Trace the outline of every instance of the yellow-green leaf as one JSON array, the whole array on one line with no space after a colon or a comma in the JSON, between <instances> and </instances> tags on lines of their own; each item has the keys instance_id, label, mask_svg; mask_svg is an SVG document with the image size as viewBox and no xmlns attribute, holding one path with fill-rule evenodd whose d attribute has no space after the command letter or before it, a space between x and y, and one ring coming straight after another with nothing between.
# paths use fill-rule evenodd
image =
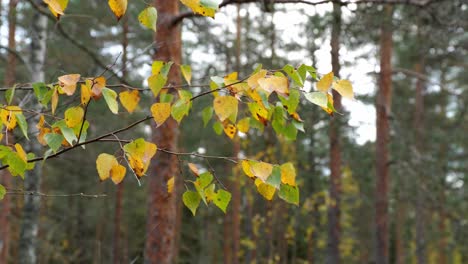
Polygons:
<instances>
[{"instance_id":1,"label":"yellow-green leaf","mask_svg":"<svg viewBox=\"0 0 468 264\"><path fill-rule=\"evenodd\" d=\"M334 76L333 72L331 72L325 75L317 82L316 86L319 91L323 91L324 92L328 91L328 90L332 84Z\"/></svg>"},{"instance_id":2,"label":"yellow-green leaf","mask_svg":"<svg viewBox=\"0 0 468 264\"><path fill-rule=\"evenodd\" d=\"M155 7L150 6L150 7L145 8L138 16L138 19L141 24L146 27L156 32L157 19L158 15L157 11Z\"/></svg>"},{"instance_id":3,"label":"yellow-green leaf","mask_svg":"<svg viewBox=\"0 0 468 264\"><path fill-rule=\"evenodd\" d=\"M112 113L117 114L118 112L118 104L116 99L117 97L117 93L114 91L108 88L103 88L102 91L102 93L107 104Z\"/></svg>"},{"instance_id":4,"label":"yellow-green leaf","mask_svg":"<svg viewBox=\"0 0 468 264\"><path fill-rule=\"evenodd\" d=\"M166 83L167 82L167 78L161 74L157 73L159 74L154 74L147 79L148 85L153 93L154 97L158 96L159 93Z\"/></svg>"},{"instance_id":5,"label":"yellow-green leaf","mask_svg":"<svg viewBox=\"0 0 468 264\"><path fill-rule=\"evenodd\" d=\"M257 186L257 190L265 199L270 200L272 200L274 195L276 191L275 187L272 186L263 182L259 179L256 179L255 182L256 188Z\"/></svg>"},{"instance_id":6,"label":"yellow-green leaf","mask_svg":"<svg viewBox=\"0 0 468 264\"><path fill-rule=\"evenodd\" d=\"M65 75L58 77L59 83L60 86L63 92L69 96L73 95L76 89L77 82L80 80L80 74L68 74L70 75Z\"/></svg>"},{"instance_id":7,"label":"yellow-green leaf","mask_svg":"<svg viewBox=\"0 0 468 264\"><path fill-rule=\"evenodd\" d=\"M192 73L190 65L182 65L181 64L180 69L184 78L190 86L191 83Z\"/></svg>"},{"instance_id":8,"label":"yellow-green leaf","mask_svg":"<svg viewBox=\"0 0 468 264\"><path fill-rule=\"evenodd\" d=\"M281 76L269 76L271 77L258 78L258 83L261 89L265 91L269 94L273 92L275 92L282 95L288 95L289 93L289 86L287 77Z\"/></svg>"},{"instance_id":9,"label":"yellow-green leaf","mask_svg":"<svg viewBox=\"0 0 468 264\"><path fill-rule=\"evenodd\" d=\"M116 17L119 21L124 14L125 14L127 7L127 0L109 0L108 2L109 6Z\"/></svg>"},{"instance_id":10,"label":"yellow-green leaf","mask_svg":"<svg viewBox=\"0 0 468 264\"><path fill-rule=\"evenodd\" d=\"M199 196L198 192L191 191L187 191L183 194L182 198L184 205L188 208L189 208L193 215L197 214L196 213L196 211L200 203L201 199L200 194Z\"/></svg>"},{"instance_id":11,"label":"yellow-green leaf","mask_svg":"<svg viewBox=\"0 0 468 264\"><path fill-rule=\"evenodd\" d=\"M339 93L344 97L346 98L353 99L354 97L353 88L351 82L347 80L338 80L332 84L334 90L335 90Z\"/></svg>"},{"instance_id":12,"label":"yellow-green leaf","mask_svg":"<svg viewBox=\"0 0 468 264\"><path fill-rule=\"evenodd\" d=\"M252 171L250 164L251 163L247 160L242 160L241 165L244 172L247 176L251 178L255 178L255 176Z\"/></svg>"},{"instance_id":13,"label":"yellow-green leaf","mask_svg":"<svg viewBox=\"0 0 468 264\"><path fill-rule=\"evenodd\" d=\"M243 133L247 133L250 127L250 117L248 117L241 119L236 125L238 130Z\"/></svg>"},{"instance_id":14,"label":"yellow-green leaf","mask_svg":"<svg viewBox=\"0 0 468 264\"><path fill-rule=\"evenodd\" d=\"M292 163L290 162L286 163L281 165L281 182L285 184L287 184L291 186L296 186L295 177L296 179L296 172L294 167Z\"/></svg>"},{"instance_id":15,"label":"yellow-green leaf","mask_svg":"<svg viewBox=\"0 0 468 264\"><path fill-rule=\"evenodd\" d=\"M268 163L263 162L251 161L250 162L250 167L252 174L259 178L260 178L264 183L271 174L273 170L273 165Z\"/></svg>"},{"instance_id":16,"label":"yellow-green leaf","mask_svg":"<svg viewBox=\"0 0 468 264\"><path fill-rule=\"evenodd\" d=\"M215 13L217 8L212 8L202 5L200 0L180 0L183 4L190 8L193 12L199 14L203 16L206 16L214 18Z\"/></svg>"},{"instance_id":17,"label":"yellow-green leaf","mask_svg":"<svg viewBox=\"0 0 468 264\"><path fill-rule=\"evenodd\" d=\"M169 103L156 103L151 106L151 111L153 118L157 125L157 127L161 126L167 119L171 114L171 104Z\"/></svg>"},{"instance_id":18,"label":"yellow-green leaf","mask_svg":"<svg viewBox=\"0 0 468 264\"><path fill-rule=\"evenodd\" d=\"M65 121L67 126L71 128L75 127L76 125L81 124L84 116L84 109L79 106L75 106L77 107L68 108L65 112Z\"/></svg>"},{"instance_id":19,"label":"yellow-green leaf","mask_svg":"<svg viewBox=\"0 0 468 264\"><path fill-rule=\"evenodd\" d=\"M228 192L224 190L220 189L214 196L213 199L213 203L225 213L228 205L231 199L231 193Z\"/></svg>"},{"instance_id":20,"label":"yellow-green leaf","mask_svg":"<svg viewBox=\"0 0 468 264\"><path fill-rule=\"evenodd\" d=\"M327 96L325 92L317 91L316 92L312 92L304 94L305 98L312 103L322 107L327 107L327 102L328 104L327 97Z\"/></svg>"},{"instance_id":21,"label":"yellow-green leaf","mask_svg":"<svg viewBox=\"0 0 468 264\"><path fill-rule=\"evenodd\" d=\"M157 147L154 143L148 142L141 138L136 140L123 146L123 148L127 156L130 166L138 177L142 177L146 172L149 166L152 157L156 154Z\"/></svg>"},{"instance_id":22,"label":"yellow-green leaf","mask_svg":"<svg viewBox=\"0 0 468 264\"><path fill-rule=\"evenodd\" d=\"M56 88L55 89L54 87L52 96L51 101L51 108L52 114L54 114L58 104L59 98L58 92Z\"/></svg>"},{"instance_id":23,"label":"yellow-green leaf","mask_svg":"<svg viewBox=\"0 0 468 264\"><path fill-rule=\"evenodd\" d=\"M213 107L216 114L220 120L221 121L223 121L230 117L231 121L235 121L237 116L238 108L238 101L235 97L231 96L219 96L214 99L213 103Z\"/></svg>"},{"instance_id":24,"label":"yellow-green leaf","mask_svg":"<svg viewBox=\"0 0 468 264\"><path fill-rule=\"evenodd\" d=\"M120 93L119 94L119 99L122 105L129 113L133 113L136 108L137 107L140 100L139 90L133 90L131 91L124 91Z\"/></svg>"},{"instance_id":25,"label":"yellow-green leaf","mask_svg":"<svg viewBox=\"0 0 468 264\"><path fill-rule=\"evenodd\" d=\"M116 158L112 155L105 153L101 153L98 157L96 161L96 165L99 176L101 180L105 180L109 178L111 175L111 171L114 166L118 166L119 165Z\"/></svg>"}]
</instances>

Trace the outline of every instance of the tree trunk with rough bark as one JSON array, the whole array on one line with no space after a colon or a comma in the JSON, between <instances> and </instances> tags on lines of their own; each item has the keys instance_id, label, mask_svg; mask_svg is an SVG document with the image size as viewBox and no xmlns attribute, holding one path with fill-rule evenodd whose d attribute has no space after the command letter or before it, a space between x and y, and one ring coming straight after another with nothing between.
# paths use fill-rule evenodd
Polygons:
<instances>
[{"instance_id":1,"label":"tree trunk with rough bark","mask_svg":"<svg viewBox=\"0 0 468 264\"><path fill-rule=\"evenodd\" d=\"M39 224L40 196L30 195L25 195L24 199L23 216L21 227L19 246L19 263L27 264L30 263L37 263L38 234ZM30 36L31 40L30 53L31 55L29 63L31 70L31 82L43 82L45 78L44 68L46 56L47 28L48 18L39 12L35 12L32 21ZM24 184L25 191L29 191L36 192L40 190L42 174L42 165L36 164L33 170L26 173ZM37 143L31 143L28 150L38 154L41 150L41 146ZM32 117L29 127L35 127L37 119ZM43 1L37 1L37 5L43 5Z\"/></svg>"},{"instance_id":2,"label":"tree trunk with rough bark","mask_svg":"<svg viewBox=\"0 0 468 264\"><path fill-rule=\"evenodd\" d=\"M376 104L376 174L376 225L376 263L383 264L389 263L389 231L388 222L389 218L388 213L389 175L389 153L390 131L389 119L391 114L392 75L392 68L391 61L393 45L392 34L392 25L393 7L389 5L384 7L381 30L380 53L380 81Z\"/></svg>"},{"instance_id":3,"label":"tree trunk with rough bark","mask_svg":"<svg viewBox=\"0 0 468 264\"><path fill-rule=\"evenodd\" d=\"M176 217L176 200L175 193L169 194L167 191L167 182L171 177L175 177L176 184L181 180L178 171L177 157L158 152L153 161L148 174L149 180L148 213L147 217L145 253L145 263L150 263L171 264L174 258L174 254ZM155 6L158 11L158 30L155 35L156 47L154 59L165 61L173 61L176 65L180 65L181 61L181 38L180 27L171 25L172 20L179 11L179 2L175 1L155 0ZM160 148L172 150L176 150L179 131L175 120L169 118L163 125L154 131L153 136L153 142ZM179 68L175 66L170 71L168 77L168 85L179 85L181 78L181 74Z\"/></svg>"},{"instance_id":4,"label":"tree trunk with rough bark","mask_svg":"<svg viewBox=\"0 0 468 264\"><path fill-rule=\"evenodd\" d=\"M340 135L340 127L339 120L333 117L330 121L329 139L330 143L330 172L331 170L329 191L331 202L328 207L328 245L327 264L340 264L340 253L339 249L341 228L340 227L340 204L341 182L341 158ZM340 69L339 56L340 43L341 21L341 6L338 4L333 4L333 18L331 38L331 50L332 70L336 76L339 76ZM342 108L341 101L341 95L334 90L333 89L334 107L340 113Z\"/></svg>"}]
</instances>

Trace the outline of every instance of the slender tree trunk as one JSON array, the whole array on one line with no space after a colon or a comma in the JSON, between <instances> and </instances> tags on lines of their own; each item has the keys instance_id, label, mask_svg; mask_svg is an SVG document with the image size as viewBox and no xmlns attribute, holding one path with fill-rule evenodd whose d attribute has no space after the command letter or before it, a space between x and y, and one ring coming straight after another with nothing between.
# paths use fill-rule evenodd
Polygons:
<instances>
[{"instance_id":1,"label":"slender tree trunk","mask_svg":"<svg viewBox=\"0 0 468 264\"><path fill-rule=\"evenodd\" d=\"M404 230L406 217L407 207L403 198L399 197L397 203L397 209L395 213L396 214L395 227L395 264L403 264L407 262L405 262L406 250L406 245L404 235Z\"/></svg>"},{"instance_id":2,"label":"slender tree trunk","mask_svg":"<svg viewBox=\"0 0 468 264\"><path fill-rule=\"evenodd\" d=\"M421 172L423 165L422 159L423 149L423 134L424 126L423 122L424 104L423 91L424 93L424 82L422 79L418 78L416 82L415 103L414 121L413 125L415 133L415 144L417 153L416 158L416 166L418 173L417 177L419 182L417 186L416 201L415 226L416 224L416 248L417 264L423 264L427 263L426 253L425 230L424 194L424 177ZM417 73L424 74L424 57L416 65L415 70Z\"/></svg>"},{"instance_id":3,"label":"slender tree trunk","mask_svg":"<svg viewBox=\"0 0 468 264\"><path fill-rule=\"evenodd\" d=\"M114 227L114 239L113 252L114 264L122 263L121 260L122 258L120 253L122 252L121 241L122 232L121 229L122 208L124 185L122 181L117 187L115 206ZM127 53L128 41L128 16L123 18L122 46L122 77L125 79L127 76L127 57L128 51Z\"/></svg>"},{"instance_id":4,"label":"slender tree trunk","mask_svg":"<svg viewBox=\"0 0 468 264\"><path fill-rule=\"evenodd\" d=\"M168 264L172 263L174 256L176 209L176 201L174 193L170 194L167 191L167 182L171 177L175 177L176 183L181 180L178 174L177 157L158 152L152 163L149 174L149 190L147 224L147 236L145 248L145 263L155 263ZM156 48L154 59L166 61L174 61L177 65L181 63L181 37L180 28L171 25L172 18L179 13L179 1L156 0L154 2L159 14L158 23L158 32L155 34ZM177 124L175 120L169 118L161 127L154 131L153 142L160 148L176 150L177 146L178 130ZM168 84L178 85L182 76L178 67L173 67L169 73L168 78Z\"/></svg>"},{"instance_id":5,"label":"slender tree trunk","mask_svg":"<svg viewBox=\"0 0 468 264\"><path fill-rule=\"evenodd\" d=\"M329 141L330 139L330 164L329 164L331 173L330 178L330 185L329 190L331 202L328 207L328 246L327 263L332 264L340 264L340 253L339 249L340 239L340 204L341 182L341 157L339 124L339 120L332 118L330 122ZM341 28L341 6L338 4L333 4L333 19L331 39L331 47L332 69L335 75L339 76L340 67L339 58L339 53L340 45L339 40ZM341 98L340 94L333 90L334 106L337 111L341 111Z\"/></svg>"},{"instance_id":6,"label":"slender tree trunk","mask_svg":"<svg viewBox=\"0 0 468 264\"><path fill-rule=\"evenodd\" d=\"M39 220L40 196L30 195L25 195L24 200L24 206L23 219L21 227L19 246L19 262L24 264L33 263L37 263L37 255ZM38 12L35 12L32 21L33 21L30 34L32 39L31 40L30 53L31 55L29 63L32 71L31 78L31 82L43 82L45 79L44 67L46 56L47 26L48 21L47 17ZM27 172L24 183L24 190L36 192L39 191L42 177L42 167L37 163L35 167L32 171ZM29 149L38 154L41 149L41 145L32 143ZM36 119L31 119L31 123L28 127L34 127ZM38 5L43 5L43 1L37 1Z\"/></svg>"},{"instance_id":7,"label":"slender tree trunk","mask_svg":"<svg viewBox=\"0 0 468 264\"><path fill-rule=\"evenodd\" d=\"M392 76L392 67L391 62L393 41L392 38L392 23L393 7L389 5L384 7L384 11L381 29L380 66L380 85L377 97L376 106L376 112L377 116L376 124L377 128L376 141L376 172L377 176L376 185L376 235L377 239L376 252L376 263L383 264L389 263L389 249L388 208L389 178L389 150L390 132L389 119L391 112Z\"/></svg>"},{"instance_id":8,"label":"slender tree trunk","mask_svg":"<svg viewBox=\"0 0 468 264\"><path fill-rule=\"evenodd\" d=\"M11 202L11 197L7 194L0 204L0 263L7 263L9 258L10 236L10 224ZM15 38L16 30L16 12L17 0L9 0L8 19L8 48L13 51L16 50L16 42ZM8 67L6 67L5 78L4 82L6 87L11 87L16 82L16 56L11 52L8 53L7 63ZM11 188L12 183L11 180L11 174L6 170L2 170L0 177L0 183L7 189ZM6 135L11 138L7 141L12 142L12 138L11 134ZM1 9L1 2L0 7Z\"/></svg>"}]
</instances>

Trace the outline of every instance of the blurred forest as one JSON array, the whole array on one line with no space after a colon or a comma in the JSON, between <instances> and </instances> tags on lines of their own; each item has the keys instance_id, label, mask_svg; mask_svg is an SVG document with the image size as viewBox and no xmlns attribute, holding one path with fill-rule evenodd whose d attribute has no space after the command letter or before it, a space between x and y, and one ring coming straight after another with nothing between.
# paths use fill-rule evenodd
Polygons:
<instances>
[{"instance_id":1,"label":"blurred forest","mask_svg":"<svg viewBox=\"0 0 468 264\"><path fill-rule=\"evenodd\" d=\"M205 155L248 157L280 164L290 161L295 165L300 193L299 206L288 204L276 197L271 201L265 200L239 168L229 161L191 156L171 156L158 152L154 163L139 185L134 177L127 176L120 185L99 181L95 164L98 153L118 151L118 146L107 143L91 144L36 166L42 175L40 182L32 182L0 172L0 181L8 190L0 205L0 263L369 263L468 264L468 4L467 0L275 1L223 1L215 19L190 15L190 11L178 1L156 0L153 5L159 10L157 34L140 26L137 16L151 2L129 1L126 15L118 22L104 1L69 1L66 14L56 21L41 1L0 0L0 102L5 105L4 92L14 85L39 81L54 82L60 74L79 73L83 76L96 76L109 66L107 82L125 82L135 87L145 87L153 59L171 60L192 66L192 91L195 95L204 91L195 85L210 83L210 76L223 76L237 70L240 77L247 77L259 63L268 69L280 69L285 65L312 64L320 74L332 72L353 82L356 100L335 98L335 107L340 114L330 115L302 98L298 111L304 122L305 132L278 137L270 125L262 133L254 129L233 141L224 135L217 135L211 122L204 128L203 109L213 101L208 97L195 101L190 114L179 126L171 121L162 133L152 131L153 122L123 133L122 138L142 137L156 141L163 139L172 141L166 145L180 152L197 152ZM195 180L187 166L189 162L212 172L233 195L226 214L215 207L201 205L195 217L182 203L183 181ZM91 124L88 133L97 135L132 123L149 113L143 106L132 115L112 115L104 105L93 104L87 117ZM166 179L176 175L175 194L167 198ZM31 59L42 47L46 55L42 66ZM150 93L142 95L142 105L149 105L153 99ZM27 142L20 132L9 136L16 142ZM17 90L14 101L27 97L29 92ZM174 25L168 25L170 16L179 18ZM181 79L180 71L169 78ZM180 48L181 58L173 53ZM39 149L36 155L41 156L45 149Z\"/></svg>"}]
</instances>

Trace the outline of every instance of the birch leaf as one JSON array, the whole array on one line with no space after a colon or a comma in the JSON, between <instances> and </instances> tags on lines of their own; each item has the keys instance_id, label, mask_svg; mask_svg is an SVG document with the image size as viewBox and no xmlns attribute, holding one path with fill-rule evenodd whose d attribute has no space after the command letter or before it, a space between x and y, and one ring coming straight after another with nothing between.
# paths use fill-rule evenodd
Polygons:
<instances>
[{"instance_id":1,"label":"birch leaf","mask_svg":"<svg viewBox=\"0 0 468 264\"><path fill-rule=\"evenodd\" d=\"M305 98L310 102L319 106L323 107L327 107L327 105L328 101L326 93L318 91L316 92L312 92L304 94Z\"/></svg>"},{"instance_id":2,"label":"birch leaf","mask_svg":"<svg viewBox=\"0 0 468 264\"><path fill-rule=\"evenodd\" d=\"M48 7L54 16L58 19L59 19L61 15L64 15L64 11L66 8L68 4L68 0L43 0L48 6Z\"/></svg>"},{"instance_id":3,"label":"birch leaf","mask_svg":"<svg viewBox=\"0 0 468 264\"><path fill-rule=\"evenodd\" d=\"M200 195L196 192L192 191L187 191L183 193L182 199L184 204L192 213L195 217L196 211L200 203L201 199Z\"/></svg>"},{"instance_id":4,"label":"birch leaf","mask_svg":"<svg viewBox=\"0 0 468 264\"><path fill-rule=\"evenodd\" d=\"M112 167L110 173L111 179L115 185L121 183L125 176L126 172L126 168L123 166L119 164L116 164L118 165Z\"/></svg>"},{"instance_id":5,"label":"birch leaf","mask_svg":"<svg viewBox=\"0 0 468 264\"><path fill-rule=\"evenodd\" d=\"M161 126L167 119L171 114L171 107L170 103L156 103L151 106L151 111L153 118L157 125L157 127Z\"/></svg>"},{"instance_id":6,"label":"birch leaf","mask_svg":"<svg viewBox=\"0 0 468 264\"><path fill-rule=\"evenodd\" d=\"M174 188L174 180L175 180L174 176L172 177L168 180L166 184L167 184L167 190L170 195L173 192Z\"/></svg>"},{"instance_id":7,"label":"birch leaf","mask_svg":"<svg viewBox=\"0 0 468 264\"><path fill-rule=\"evenodd\" d=\"M324 92L328 91L328 90L332 84L334 76L333 72L330 72L322 77L316 84L317 90Z\"/></svg>"},{"instance_id":8,"label":"birch leaf","mask_svg":"<svg viewBox=\"0 0 468 264\"><path fill-rule=\"evenodd\" d=\"M140 100L139 90L133 90L131 91L124 91L120 93L119 94L119 99L122 105L129 113L133 113L136 108L137 107Z\"/></svg>"},{"instance_id":9,"label":"birch leaf","mask_svg":"<svg viewBox=\"0 0 468 264\"><path fill-rule=\"evenodd\" d=\"M335 90L344 97L349 99L353 99L354 97L353 88L351 82L347 80L338 80L332 84L334 90Z\"/></svg>"},{"instance_id":10,"label":"birch leaf","mask_svg":"<svg viewBox=\"0 0 468 264\"><path fill-rule=\"evenodd\" d=\"M213 107L216 114L220 120L220 121L224 121L228 118L232 119L235 121L237 117L238 107L238 101L235 97L231 96L219 96L214 99L213 103Z\"/></svg>"},{"instance_id":11,"label":"birch leaf","mask_svg":"<svg viewBox=\"0 0 468 264\"><path fill-rule=\"evenodd\" d=\"M261 89L265 91L269 94L273 92L275 92L282 95L288 95L289 93L288 80L286 77L282 76L269 76L271 77L266 77L258 79L258 83Z\"/></svg>"},{"instance_id":12,"label":"birch leaf","mask_svg":"<svg viewBox=\"0 0 468 264\"><path fill-rule=\"evenodd\" d=\"M257 191L266 199L270 201L272 200L274 195L276 191L275 187L272 186L263 182L259 179L256 179L255 182L256 188L257 186Z\"/></svg>"},{"instance_id":13,"label":"birch leaf","mask_svg":"<svg viewBox=\"0 0 468 264\"><path fill-rule=\"evenodd\" d=\"M102 93L107 104L112 113L117 114L118 112L118 104L116 98L117 98L117 94L116 92L112 90L107 88L103 88L102 91Z\"/></svg>"},{"instance_id":14,"label":"birch leaf","mask_svg":"<svg viewBox=\"0 0 468 264\"><path fill-rule=\"evenodd\" d=\"M81 124L82 121L84 116L84 109L79 106L75 107L68 108L65 112L65 119L66 125L70 128L72 128L79 124Z\"/></svg>"},{"instance_id":15,"label":"birch leaf","mask_svg":"<svg viewBox=\"0 0 468 264\"><path fill-rule=\"evenodd\" d=\"M231 193L228 192L224 190L220 189L213 198L213 203L225 213L228 205L231 199Z\"/></svg>"},{"instance_id":16,"label":"birch leaf","mask_svg":"<svg viewBox=\"0 0 468 264\"><path fill-rule=\"evenodd\" d=\"M81 84L81 103L82 105L86 105L89 101L91 97L91 89L88 85L87 83L85 84Z\"/></svg>"},{"instance_id":17,"label":"birch leaf","mask_svg":"<svg viewBox=\"0 0 468 264\"><path fill-rule=\"evenodd\" d=\"M223 128L225 133L229 138L233 139L236 133L237 129L234 124L228 123L230 122L226 120L223 124Z\"/></svg>"},{"instance_id":18,"label":"birch leaf","mask_svg":"<svg viewBox=\"0 0 468 264\"><path fill-rule=\"evenodd\" d=\"M219 1L207 0L180 0L181 2L189 8L195 13L200 15L214 18L214 16L219 4L215 6L215 5L212 4ZM203 3L208 3L208 5L207 5Z\"/></svg>"},{"instance_id":19,"label":"birch leaf","mask_svg":"<svg viewBox=\"0 0 468 264\"><path fill-rule=\"evenodd\" d=\"M142 137L123 146L125 153L126 154L130 164L130 166L138 177L142 177L146 172L149 166L152 157L156 154L157 150L157 146L150 142L145 141Z\"/></svg>"},{"instance_id":20,"label":"birch leaf","mask_svg":"<svg viewBox=\"0 0 468 264\"><path fill-rule=\"evenodd\" d=\"M190 86L191 83L192 73L190 65L181 65L180 68L183 76L186 81Z\"/></svg>"},{"instance_id":21,"label":"birch leaf","mask_svg":"<svg viewBox=\"0 0 468 264\"><path fill-rule=\"evenodd\" d=\"M96 161L96 166L99 176L102 181L108 179L111 175L111 171L113 167L119 165L116 158L112 155L105 153L101 153L98 157Z\"/></svg>"},{"instance_id":22,"label":"birch leaf","mask_svg":"<svg viewBox=\"0 0 468 264\"><path fill-rule=\"evenodd\" d=\"M296 186L295 177L296 179L296 172L294 167L292 163L291 162L287 162L289 163L282 164L280 168L281 168L281 182L285 184L287 184L291 186Z\"/></svg>"},{"instance_id":23,"label":"birch leaf","mask_svg":"<svg viewBox=\"0 0 468 264\"><path fill-rule=\"evenodd\" d=\"M157 11L155 7L150 6L150 7L145 8L138 16L138 19L140 23L141 24L149 29L150 29L156 32L156 28L158 15Z\"/></svg>"},{"instance_id":24,"label":"birch leaf","mask_svg":"<svg viewBox=\"0 0 468 264\"><path fill-rule=\"evenodd\" d=\"M260 178L264 183L271 174L273 170L273 165L268 163L263 162L251 161L250 162L250 166L252 174L259 178Z\"/></svg>"},{"instance_id":25,"label":"birch leaf","mask_svg":"<svg viewBox=\"0 0 468 264\"><path fill-rule=\"evenodd\" d=\"M58 77L59 83L60 86L63 92L69 96L73 95L76 89L77 82L80 80L80 74L68 74L70 75L65 75Z\"/></svg>"},{"instance_id":26,"label":"birch leaf","mask_svg":"<svg viewBox=\"0 0 468 264\"><path fill-rule=\"evenodd\" d=\"M127 7L127 0L109 0L108 3L110 8L118 20L120 20L123 15L125 14Z\"/></svg>"}]
</instances>

